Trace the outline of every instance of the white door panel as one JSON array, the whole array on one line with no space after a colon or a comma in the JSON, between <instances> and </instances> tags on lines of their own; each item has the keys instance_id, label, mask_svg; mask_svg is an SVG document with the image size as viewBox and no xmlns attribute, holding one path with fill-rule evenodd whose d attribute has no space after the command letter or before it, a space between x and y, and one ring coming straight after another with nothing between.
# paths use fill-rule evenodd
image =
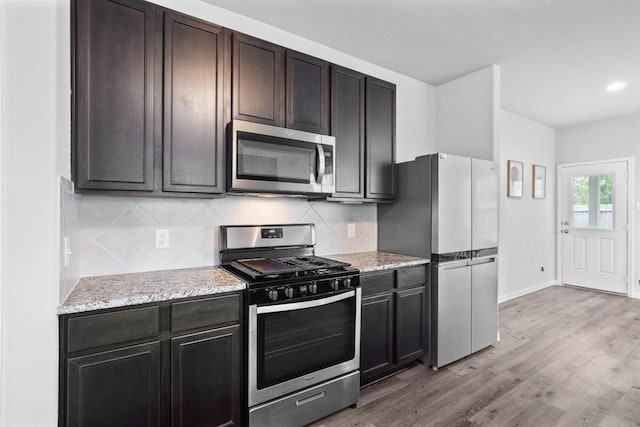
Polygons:
<instances>
[{"instance_id":1,"label":"white door panel","mask_svg":"<svg viewBox=\"0 0 640 427\"><path fill-rule=\"evenodd\" d=\"M562 168L562 197L561 239L563 260L562 265L562 283L618 293L627 293L628 225L628 179L627 162L611 162L591 165L567 166Z\"/></svg>"}]
</instances>

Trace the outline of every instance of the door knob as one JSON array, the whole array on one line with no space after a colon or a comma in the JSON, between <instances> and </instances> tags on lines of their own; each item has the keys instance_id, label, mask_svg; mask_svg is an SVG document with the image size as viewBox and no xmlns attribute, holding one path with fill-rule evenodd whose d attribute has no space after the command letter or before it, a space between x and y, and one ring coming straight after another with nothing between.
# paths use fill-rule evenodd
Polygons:
<instances>
[{"instance_id":1,"label":"door knob","mask_svg":"<svg viewBox=\"0 0 640 427\"><path fill-rule=\"evenodd\" d=\"M568 229L564 229L563 231L562 229L562 233L567 234L569 233L569 230Z\"/></svg>"}]
</instances>

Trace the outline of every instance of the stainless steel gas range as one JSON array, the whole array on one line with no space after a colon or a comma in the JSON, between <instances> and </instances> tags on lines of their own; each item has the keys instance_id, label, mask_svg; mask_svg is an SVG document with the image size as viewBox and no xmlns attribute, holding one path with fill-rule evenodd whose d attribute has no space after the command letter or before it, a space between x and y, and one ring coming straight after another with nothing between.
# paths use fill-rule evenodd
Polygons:
<instances>
[{"instance_id":1,"label":"stainless steel gas range","mask_svg":"<svg viewBox=\"0 0 640 427\"><path fill-rule=\"evenodd\" d=\"M254 426L300 426L357 403L359 388L360 309L361 295L358 272L348 264L320 257L314 256L315 228L313 224L246 226L221 226L221 261L224 268L243 278L248 284L245 312L247 323L249 425Z\"/></svg>"}]
</instances>

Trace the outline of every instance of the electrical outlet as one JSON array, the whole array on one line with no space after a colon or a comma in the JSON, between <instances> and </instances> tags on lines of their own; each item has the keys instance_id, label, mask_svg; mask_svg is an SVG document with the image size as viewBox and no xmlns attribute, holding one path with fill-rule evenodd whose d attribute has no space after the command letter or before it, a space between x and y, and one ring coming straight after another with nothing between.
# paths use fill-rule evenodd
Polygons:
<instances>
[{"instance_id":1,"label":"electrical outlet","mask_svg":"<svg viewBox=\"0 0 640 427\"><path fill-rule=\"evenodd\" d=\"M162 249L169 248L170 234L169 230L167 229L156 229L155 243L155 247L158 249Z\"/></svg>"},{"instance_id":2,"label":"electrical outlet","mask_svg":"<svg viewBox=\"0 0 640 427\"><path fill-rule=\"evenodd\" d=\"M356 224L354 223L348 223L347 230L347 237L350 238L355 238L356 236Z\"/></svg>"},{"instance_id":3,"label":"electrical outlet","mask_svg":"<svg viewBox=\"0 0 640 427\"><path fill-rule=\"evenodd\" d=\"M541 270L539 271L544 272L545 271L544 268L544 266L541 266Z\"/></svg>"}]
</instances>

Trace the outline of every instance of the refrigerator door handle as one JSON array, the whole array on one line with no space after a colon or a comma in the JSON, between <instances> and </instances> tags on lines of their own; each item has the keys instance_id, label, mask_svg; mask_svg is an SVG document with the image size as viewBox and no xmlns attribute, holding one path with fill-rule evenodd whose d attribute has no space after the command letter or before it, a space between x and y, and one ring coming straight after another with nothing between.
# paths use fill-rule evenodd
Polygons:
<instances>
[{"instance_id":1,"label":"refrigerator door handle","mask_svg":"<svg viewBox=\"0 0 640 427\"><path fill-rule=\"evenodd\" d=\"M497 257L495 256L491 256L489 257L483 258L479 258L472 260L469 261L468 265L472 266L486 264L495 262Z\"/></svg>"},{"instance_id":2,"label":"refrigerator door handle","mask_svg":"<svg viewBox=\"0 0 640 427\"><path fill-rule=\"evenodd\" d=\"M447 271L450 270L454 270L462 268L465 268L469 266L469 260L464 260L460 261L456 261L439 264L437 267L438 269Z\"/></svg>"}]
</instances>

